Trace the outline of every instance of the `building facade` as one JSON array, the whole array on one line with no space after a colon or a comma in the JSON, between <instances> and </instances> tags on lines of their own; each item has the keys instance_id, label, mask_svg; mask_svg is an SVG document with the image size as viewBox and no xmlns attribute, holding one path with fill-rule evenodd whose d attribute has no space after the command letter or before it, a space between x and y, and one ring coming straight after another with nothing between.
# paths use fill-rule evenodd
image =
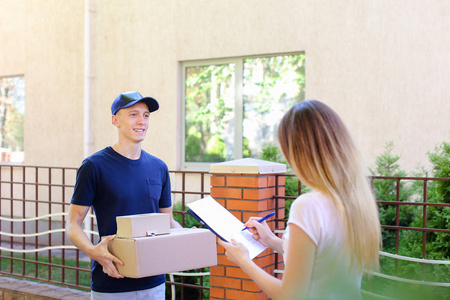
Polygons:
<instances>
[{"instance_id":1,"label":"building facade","mask_svg":"<svg viewBox=\"0 0 450 300\"><path fill-rule=\"evenodd\" d=\"M305 77L304 98L324 101L340 114L361 147L369 165L374 165L375 157L383 152L385 143L393 140L396 154L401 155L400 165L407 170L412 170L418 163L427 166L427 151L433 151L436 144L450 139L450 93L447 82L450 76L450 4L447 0L425 1L402 0L393 2L386 0L369 1L241 0L220 1L190 0L145 1L141 0L2 0L0 6L0 78L23 76L25 82L24 163L28 165L42 165L78 167L85 156L116 142L116 129L111 123L110 104L120 92L135 90L158 99L161 109L152 115L144 149L164 160L172 170L190 169L183 162L183 78L183 63L195 61L305 53Z\"/></svg>"}]
</instances>

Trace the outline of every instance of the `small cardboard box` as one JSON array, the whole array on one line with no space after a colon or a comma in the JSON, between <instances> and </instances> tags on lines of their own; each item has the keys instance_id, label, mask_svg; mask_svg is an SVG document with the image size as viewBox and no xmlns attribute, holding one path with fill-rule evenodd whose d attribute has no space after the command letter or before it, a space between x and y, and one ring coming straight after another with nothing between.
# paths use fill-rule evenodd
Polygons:
<instances>
[{"instance_id":1,"label":"small cardboard box","mask_svg":"<svg viewBox=\"0 0 450 300\"><path fill-rule=\"evenodd\" d=\"M122 216L116 217L117 227L117 231L116 236L119 238L127 238L142 237L154 235L169 234L170 230L170 215L166 213L146 213L148 214L143 214Z\"/></svg>"},{"instance_id":2,"label":"small cardboard box","mask_svg":"<svg viewBox=\"0 0 450 300\"><path fill-rule=\"evenodd\" d=\"M138 278L205 267L217 265L217 257L216 236L207 229L178 228L176 229L171 229L169 234L153 236L133 238L116 238L108 243L108 247L110 252L124 262L124 266L115 264L120 274L125 277Z\"/></svg>"}]
</instances>

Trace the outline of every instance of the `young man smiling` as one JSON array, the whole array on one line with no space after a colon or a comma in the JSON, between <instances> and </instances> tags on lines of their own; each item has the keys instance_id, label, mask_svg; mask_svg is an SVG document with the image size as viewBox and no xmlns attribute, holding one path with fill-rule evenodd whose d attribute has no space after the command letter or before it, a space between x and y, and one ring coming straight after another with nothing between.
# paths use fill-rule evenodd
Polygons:
<instances>
[{"instance_id":1,"label":"young man smiling","mask_svg":"<svg viewBox=\"0 0 450 300\"><path fill-rule=\"evenodd\" d=\"M113 263L124 264L109 252L107 248L107 243L114 238L117 230L116 223L116 216L158 212L170 214L171 227L182 227L173 219L172 210L170 180L167 166L164 162L141 149L141 145L148 129L150 113L158 110L160 104L152 97L143 97L137 92L127 92L119 95L114 101L111 107L113 125L118 128L118 140L113 146L105 148L85 159L78 170L76 183L69 211L69 215L66 227L67 234L72 243L89 256L92 260L91 299L165 299L165 274L137 279L125 278L120 275ZM82 223L91 206L94 208L100 237L104 239L94 246L82 229Z\"/></svg>"}]
</instances>

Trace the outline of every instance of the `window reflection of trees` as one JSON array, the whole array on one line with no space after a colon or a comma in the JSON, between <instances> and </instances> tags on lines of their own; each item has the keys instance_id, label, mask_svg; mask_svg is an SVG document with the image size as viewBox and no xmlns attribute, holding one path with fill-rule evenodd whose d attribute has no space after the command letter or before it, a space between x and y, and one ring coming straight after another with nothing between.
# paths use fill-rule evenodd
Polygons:
<instances>
[{"instance_id":1,"label":"window reflection of trees","mask_svg":"<svg viewBox=\"0 0 450 300\"><path fill-rule=\"evenodd\" d=\"M198 66L186 67L185 116L185 162L218 162L245 157L258 157L263 145L276 142L275 133L276 127L281 117L290 106L304 99L305 73L304 64L305 58L304 54L289 55L241 59L242 66L238 67L235 62ZM235 153L236 138L242 139L242 153ZM234 119L242 115L241 131L237 131ZM236 91L242 91L242 104L236 105ZM235 132L242 132L242 136L237 137ZM241 74L237 74L238 70L243 70Z\"/></svg>"},{"instance_id":2,"label":"window reflection of trees","mask_svg":"<svg viewBox=\"0 0 450 300\"><path fill-rule=\"evenodd\" d=\"M22 162L24 158L24 124L25 102L25 82L23 76L16 76L12 77L0 78L0 145L1 161Z\"/></svg>"}]
</instances>

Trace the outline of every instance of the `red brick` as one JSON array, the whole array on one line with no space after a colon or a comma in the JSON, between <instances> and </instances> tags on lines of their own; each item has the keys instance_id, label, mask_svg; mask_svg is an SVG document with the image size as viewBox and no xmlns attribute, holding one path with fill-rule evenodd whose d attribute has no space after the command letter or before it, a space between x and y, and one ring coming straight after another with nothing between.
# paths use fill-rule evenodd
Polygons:
<instances>
[{"instance_id":1,"label":"red brick","mask_svg":"<svg viewBox=\"0 0 450 300\"><path fill-rule=\"evenodd\" d=\"M276 182L275 176L270 176L268 177L267 178L267 186L270 187L274 187ZM280 179L278 179L278 183L280 186Z\"/></svg>"},{"instance_id":2,"label":"red brick","mask_svg":"<svg viewBox=\"0 0 450 300\"><path fill-rule=\"evenodd\" d=\"M274 188L264 188L262 189L244 189L243 192L243 199L255 200L266 199L272 199L274 195Z\"/></svg>"},{"instance_id":3,"label":"red brick","mask_svg":"<svg viewBox=\"0 0 450 300\"><path fill-rule=\"evenodd\" d=\"M243 212L243 219L244 221L242 222L246 222L248 221L250 217L263 217L264 215L264 213L262 212Z\"/></svg>"},{"instance_id":4,"label":"red brick","mask_svg":"<svg viewBox=\"0 0 450 300\"><path fill-rule=\"evenodd\" d=\"M261 290L255 282L251 280L243 280L242 283L242 289L245 291L256 292L260 292Z\"/></svg>"},{"instance_id":5,"label":"red brick","mask_svg":"<svg viewBox=\"0 0 450 300\"><path fill-rule=\"evenodd\" d=\"M216 198L215 200L224 207L226 207L226 201L223 199L218 199Z\"/></svg>"},{"instance_id":6,"label":"red brick","mask_svg":"<svg viewBox=\"0 0 450 300\"><path fill-rule=\"evenodd\" d=\"M230 213L231 213L238 219L242 221L242 216L243 212L239 211L230 211Z\"/></svg>"},{"instance_id":7,"label":"red brick","mask_svg":"<svg viewBox=\"0 0 450 300\"><path fill-rule=\"evenodd\" d=\"M225 289L223 288L215 287L211 287L210 292L210 297L213 298L224 299L225 297Z\"/></svg>"},{"instance_id":8,"label":"red brick","mask_svg":"<svg viewBox=\"0 0 450 300\"><path fill-rule=\"evenodd\" d=\"M213 187L220 186L225 186L225 176L212 176L211 179L211 183L210 181L211 186L215 186Z\"/></svg>"},{"instance_id":9,"label":"red brick","mask_svg":"<svg viewBox=\"0 0 450 300\"><path fill-rule=\"evenodd\" d=\"M260 204L259 201L245 200L228 200L227 203L227 209L230 210L252 211L256 212L257 211L263 210L262 208L268 206L266 205ZM260 201L263 202L265 201Z\"/></svg>"},{"instance_id":10,"label":"red brick","mask_svg":"<svg viewBox=\"0 0 450 300\"><path fill-rule=\"evenodd\" d=\"M211 275L220 276L225 276L225 267L223 266L214 266L210 267L210 273Z\"/></svg>"},{"instance_id":11,"label":"red brick","mask_svg":"<svg viewBox=\"0 0 450 300\"><path fill-rule=\"evenodd\" d=\"M217 252L218 256L220 254L224 255L225 254L225 250L221 245L217 244ZM218 240L217 236L216 238L216 242Z\"/></svg>"},{"instance_id":12,"label":"red brick","mask_svg":"<svg viewBox=\"0 0 450 300\"><path fill-rule=\"evenodd\" d=\"M285 186L286 182L286 176L278 176L278 186Z\"/></svg>"},{"instance_id":13,"label":"red brick","mask_svg":"<svg viewBox=\"0 0 450 300\"><path fill-rule=\"evenodd\" d=\"M242 189L236 188L226 188L212 187L211 190L211 196L214 198L218 198L237 199L242 199Z\"/></svg>"},{"instance_id":14,"label":"red brick","mask_svg":"<svg viewBox=\"0 0 450 300\"><path fill-rule=\"evenodd\" d=\"M226 267L225 273L227 277L237 278L246 279L251 279L241 268L237 267Z\"/></svg>"},{"instance_id":15,"label":"red brick","mask_svg":"<svg viewBox=\"0 0 450 300\"><path fill-rule=\"evenodd\" d=\"M261 211L243 212L243 220L245 220L245 222L249 220L249 218L254 217L259 218L263 217L269 213L270 213L274 210L268 209L270 210ZM269 225L271 222L275 217L271 217L268 221ZM265 199L264 201L266 201ZM284 218L284 215L283 216Z\"/></svg>"},{"instance_id":16,"label":"red brick","mask_svg":"<svg viewBox=\"0 0 450 300\"><path fill-rule=\"evenodd\" d=\"M267 178L263 177L248 177L244 176L236 177L230 176L228 177L227 178L227 186L230 187L251 187L256 188L263 187L267 187Z\"/></svg>"},{"instance_id":17,"label":"red brick","mask_svg":"<svg viewBox=\"0 0 450 300\"><path fill-rule=\"evenodd\" d=\"M258 293L254 292L247 292L240 290L234 290L228 289L225 291L226 299L241 300L243 299L248 300L257 300L258 298Z\"/></svg>"},{"instance_id":18,"label":"red brick","mask_svg":"<svg viewBox=\"0 0 450 300\"><path fill-rule=\"evenodd\" d=\"M263 268L274 264L275 262L274 256L265 256L261 257L257 256L253 261L259 266Z\"/></svg>"},{"instance_id":19,"label":"red brick","mask_svg":"<svg viewBox=\"0 0 450 300\"><path fill-rule=\"evenodd\" d=\"M217 263L218 265L227 266L236 266L233 262L229 261L227 257L224 255L218 255L217 258Z\"/></svg>"},{"instance_id":20,"label":"red brick","mask_svg":"<svg viewBox=\"0 0 450 300\"><path fill-rule=\"evenodd\" d=\"M223 277L211 276L210 279L210 285L216 287L222 287L236 289L241 289L242 287L242 280L233 278Z\"/></svg>"},{"instance_id":21,"label":"red brick","mask_svg":"<svg viewBox=\"0 0 450 300\"><path fill-rule=\"evenodd\" d=\"M286 177L284 176L279 176L277 182L276 176L271 176L269 177L268 178L268 187L275 187L278 182L278 184L279 188L281 186L285 186Z\"/></svg>"}]
</instances>

